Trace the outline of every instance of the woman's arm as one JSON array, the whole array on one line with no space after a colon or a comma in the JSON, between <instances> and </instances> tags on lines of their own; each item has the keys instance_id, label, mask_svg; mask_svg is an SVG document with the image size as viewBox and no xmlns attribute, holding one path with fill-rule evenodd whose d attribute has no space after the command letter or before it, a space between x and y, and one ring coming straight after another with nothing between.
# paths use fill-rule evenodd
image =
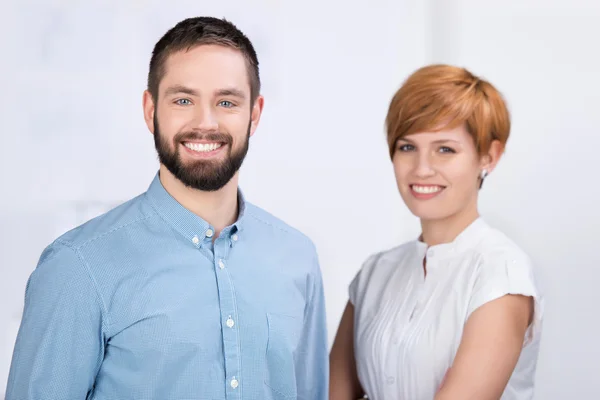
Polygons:
<instances>
[{"instance_id":1,"label":"woman's arm","mask_svg":"<svg viewBox=\"0 0 600 400\"><path fill-rule=\"evenodd\" d=\"M354 307L352 303L348 302L344 311L332 348L330 355L330 373L329 400L351 400L361 398L364 394L358 378L354 353Z\"/></svg>"},{"instance_id":2,"label":"woman's arm","mask_svg":"<svg viewBox=\"0 0 600 400\"><path fill-rule=\"evenodd\" d=\"M461 341L453 364L434 400L442 400L458 399L465 400L497 400L501 397L519 358L524 341L526 331L532 320L534 307L532 298L520 295L506 295L481 306L475 310L467 320Z\"/></svg>"}]
</instances>

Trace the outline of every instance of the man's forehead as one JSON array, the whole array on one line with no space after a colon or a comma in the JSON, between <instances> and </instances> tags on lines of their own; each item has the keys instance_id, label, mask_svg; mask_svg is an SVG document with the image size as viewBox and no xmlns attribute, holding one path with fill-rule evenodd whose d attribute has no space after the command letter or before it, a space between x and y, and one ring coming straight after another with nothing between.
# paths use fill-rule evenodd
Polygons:
<instances>
[{"instance_id":1,"label":"man's forehead","mask_svg":"<svg viewBox=\"0 0 600 400\"><path fill-rule=\"evenodd\" d=\"M216 67L227 67L228 70L245 70L246 66L246 62L244 57L240 51L236 49L219 45L199 45L194 47L175 51L168 55L165 61L166 66L185 68L186 67L192 67L196 65L206 68L213 66Z\"/></svg>"},{"instance_id":2,"label":"man's forehead","mask_svg":"<svg viewBox=\"0 0 600 400\"><path fill-rule=\"evenodd\" d=\"M161 84L163 90L173 86L187 87L196 91L210 93L230 89L250 93L250 81L247 66L244 58L239 51L221 46L215 46L203 45L194 50L176 52L168 57L165 61L164 75Z\"/></svg>"}]
</instances>

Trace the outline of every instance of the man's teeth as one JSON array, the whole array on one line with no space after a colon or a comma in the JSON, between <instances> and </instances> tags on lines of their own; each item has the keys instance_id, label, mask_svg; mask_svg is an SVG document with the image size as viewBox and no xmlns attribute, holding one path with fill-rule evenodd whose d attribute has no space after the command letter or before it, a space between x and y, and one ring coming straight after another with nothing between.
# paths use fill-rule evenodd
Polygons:
<instances>
[{"instance_id":1,"label":"man's teeth","mask_svg":"<svg viewBox=\"0 0 600 400\"><path fill-rule=\"evenodd\" d=\"M200 143L185 143L184 145L188 148L194 151L199 152L208 152L213 151L217 149L223 145L219 143L210 143L206 144Z\"/></svg>"},{"instance_id":2,"label":"man's teeth","mask_svg":"<svg viewBox=\"0 0 600 400\"><path fill-rule=\"evenodd\" d=\"M412 188L415 192L423 194L429 194L438 192L442 190L442 187L438 186L424 186L412 185Z\"/></svg>"}]
</instances>

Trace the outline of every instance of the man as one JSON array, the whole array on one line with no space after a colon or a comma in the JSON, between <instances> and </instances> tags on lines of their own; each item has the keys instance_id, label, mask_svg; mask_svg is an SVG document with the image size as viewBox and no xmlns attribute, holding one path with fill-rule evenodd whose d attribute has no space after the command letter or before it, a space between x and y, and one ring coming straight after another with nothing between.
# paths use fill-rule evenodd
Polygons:
<instances>
[{"instance_id":1,"label":"man","mask_svg":"<svg viewBox=\"0 0 600 400\"><path fill-rule=\"evenodd\" d=\"M44 399L296 399L317 400L327 398L328 362L323 288L315 246L307 237L244 199L238 188L238 172L260 119L264 101L261 95L257 56L249 39L228 21L205 17L183 20L163 36L155 46L150 65L148 88L143 97L144 118L153 135L161 166L147 192L61 236L45 249L27 284L24 313L12 361L7 392L7 400Z\"/></svg>"}]
</instances>

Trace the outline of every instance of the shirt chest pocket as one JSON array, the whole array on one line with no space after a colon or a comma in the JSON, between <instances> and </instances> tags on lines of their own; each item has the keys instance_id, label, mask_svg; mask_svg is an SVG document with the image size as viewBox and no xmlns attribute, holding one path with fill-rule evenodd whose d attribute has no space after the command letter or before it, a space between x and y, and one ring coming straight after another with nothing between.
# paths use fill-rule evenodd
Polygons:
<instances>
[{"instance_id":1,"label":"shirt chest pocket","mask_svg":"<svg viewBox=\"0 0 600 400\"><path fill-rule=\"evenodd\" d=\"M268 339L266 349L266 368L265 383L272 391L273 399L296 399L297 395L296 377L295 354L301 337L303 324L303 313L300 311L287 315L275 313L267 313L268 335Z\"/></svg>"}]
</instances>

